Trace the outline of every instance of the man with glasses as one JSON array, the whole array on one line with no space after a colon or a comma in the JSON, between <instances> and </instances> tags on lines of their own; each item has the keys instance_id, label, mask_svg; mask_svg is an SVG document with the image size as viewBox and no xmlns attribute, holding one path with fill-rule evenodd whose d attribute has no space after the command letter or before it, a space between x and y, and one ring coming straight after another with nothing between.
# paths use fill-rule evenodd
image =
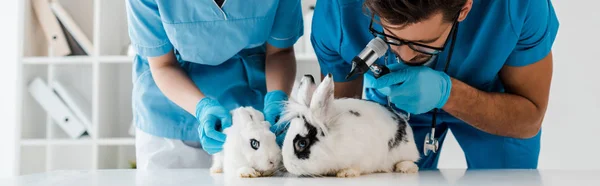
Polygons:
<instances>
[{"instance_id":1,"label":"man with glasses","mask_svg":"<svg viewBox=\"0 0 600 186\"><path fill-rule=\"evenodd\" d=\"M431 127L435 128L434 138L439 140L438 149L432 153L422 153L422 158L418 163L421 169L437 168L437 162L447 131L451 129L464 152L469 168L536 168L540 147L541 124L547 107L552 71L552 59L551 48L557 33L559 24L550 0L323 0L319 0L316 5L312 26L311 39L323 74L333 73L336 97L364 97L408 114L418 148L423 149L426 135L431 132ZM372 73L345 79L351 68L351 60L375 37L381 37L389 46L388 53L375 62L379 65L386 65L392 72L375 79Z\"/></svg>"}]
</instances>

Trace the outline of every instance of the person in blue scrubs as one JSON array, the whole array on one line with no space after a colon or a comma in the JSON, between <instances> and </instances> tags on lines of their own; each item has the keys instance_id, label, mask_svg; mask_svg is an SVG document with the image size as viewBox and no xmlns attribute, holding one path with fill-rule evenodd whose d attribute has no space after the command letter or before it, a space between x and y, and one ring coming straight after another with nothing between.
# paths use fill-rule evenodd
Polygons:
<instances>
[{"instance_id":1,"label":"person in blue scrubs","mask_svg":"<svg viewBox=\"0 0 600 186\"><path fill-rule=\"evenodd\" d=\"M221 132L231 125L230 110L243 106L251 106L263 112L268 121L274 124L282 109L281 101L285 101L291 91L295 76L296 68L293 45L303 34L303 24L300 0L264 0L253 2L238 0L211 0L189 1L155 0L126 0L129 34L132 45L137 52L133 65L133 85L132 102L134 122L137 129L136 136L137 169L172 168L205 168L210 166L210 155L220 152L227 136Z\"/></svg>"},{"instance_id":2,"label":"person in blue scrubs","mask_svg":"<svg viewBox=\"0 0 600 186\"><path fill-rule=\"evenodd\" d=\"M536 168L540 149L541 126L547 106L552 73L552 46L558 30L559 23L550 0L431 0L427 1L369 0L333 0L329 1L317 1L312 24L311 39L323 74L332 73L336 88L335 97L364 97L409 114L409 122L413 129L416 141L422 157L418 164L421 169L437 169L438 157L442 153L444 137L450 129L464 152L468 167L472 169L516 168ZM375 37L382 37L390 47L386 55L378 59L377 64L388 66L392 72L376 79L371 71L363 75L346 78L351 69L351 60ZM435 138L440 141L437 153L423 154L424 138L431 131L432 121L436 124Z\"/></svg>"}]
</instances>

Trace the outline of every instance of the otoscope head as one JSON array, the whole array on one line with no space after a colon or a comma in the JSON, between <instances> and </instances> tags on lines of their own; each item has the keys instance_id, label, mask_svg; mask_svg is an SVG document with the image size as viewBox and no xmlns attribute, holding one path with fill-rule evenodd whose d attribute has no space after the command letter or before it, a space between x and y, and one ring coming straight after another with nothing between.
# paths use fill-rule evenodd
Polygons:
<instances>
[{"instance_id":1,"label":"otoscope head","mask_svg":"<svg viewBox=\"0 0 600 186\"><path fill-rule=\"evenodd\" d=\"M347 74L346 79L347 80L357 74L361 75L367 72L369 68L364 60L357 56L353 58L352 63L351 71Z\"/></svg>"},{"instance_id":2,"label":"otoscope head","mask_svg":"<svg viewBox=\"0 0 600 186\"><path fill-rule=\"evenodd\" d=\"M388 45L379 37L373 38L359 54L352 59L352 66L351 71L347 74L346 79L348 79L357 74L361 75L365 73L369 70L369 66L373 65L376 60L384 55L388 49Z\"/></svg>"}]
</instances>

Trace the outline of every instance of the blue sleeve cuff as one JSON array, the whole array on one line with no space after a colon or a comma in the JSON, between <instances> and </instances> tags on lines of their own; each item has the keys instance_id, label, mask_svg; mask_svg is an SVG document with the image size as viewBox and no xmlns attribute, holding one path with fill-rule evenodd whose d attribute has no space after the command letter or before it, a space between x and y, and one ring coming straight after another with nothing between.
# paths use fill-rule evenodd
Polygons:
<instances>
[{"instance_id":1,"label":"blue sleeve cuff","mask_svg":"<svg viewBox=\"0 0 600 186\"><path fill-rule=\"evenodd\" d=\"M301 29L298 34L295 34L294 36L286 38L278 38L271 36L267 41L269 44L275 47L280 48L288 48L293 46L304 33L303 29Z\"/></svg>"},{"instance_id":2,"label":"blue sleeve cuff","mask_svg":"<svg viewBox=\"0 0 600 186\"><path fill-rule=\"evenodd\" d=\"M524 66L538 62L547 56L550 52L558 32L559 22L557 18L553 7L550 2L542 1L530 1L521 3L528 3L529 9L526 14L523 15L513 22L514 26L519 29L515 30L515 31L519 39L517 44L510 55L507 60L506 65L511 66ZM548 8L539 8L544 6Z\"/></svg>"},{"instance_id":3,"label":"blue sleeve cuff","mask_svg":"<svg viewBox=\"0 0 600 186\"><path fill-rule=\"evenodd\" d=\"M518 45L510 55L508 58L506 65L510 66L524 66L535 63L545 58L549 54L552 49L553 43L556 37L557 32L558 28L558 23L553 23L549 29L545 34L541 40L535 44L530 46L524 45Z\"/></svg>"},{"instance_id":4,"label":"blue sleeve cuff","mask_svg":"<svg viewBox=\"0 0 600 186\"><path fill-rule=\"evenodd\" d=\"M161 56L169 52L174 48L172 44L170 42L166 42L165 44L154 47L149 47L141 46L137 44L132 44L132 45L136 51L137 54L141 56L148 57L152 57Z\"/></svg>"},{"instance_id":5,"label":"blue sleeve cuff","mask_svg":"<svg viewBox=\"0 0 600 186\"><path fill-rule=\"evenodd\" d=\"M271 31L269 38L268 37L267 42L275 47L280 48L288 48L293 46L304 33L304 23L301 4L301 0L284 0L280 1L276 12Z\"/></svg>"},{"instance_id":6,"label":"blue sleeve cuff","mask_svg":"<svg viewBox=\"0 0 600 186\"><path fill-rule=\"evenodd\" d=\"M161 19L156 0L127 0L126 3L128 33L132 46L138 55L145 57L154 57L163 55L173 49L173 47L169 40L166 32L164 29Z\"/></svg>"}]
</instances>

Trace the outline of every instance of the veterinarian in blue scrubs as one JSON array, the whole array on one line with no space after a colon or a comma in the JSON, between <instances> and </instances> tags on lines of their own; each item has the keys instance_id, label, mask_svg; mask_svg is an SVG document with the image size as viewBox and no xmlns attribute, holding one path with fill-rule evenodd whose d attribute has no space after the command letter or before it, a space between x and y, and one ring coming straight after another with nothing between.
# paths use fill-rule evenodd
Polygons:
<instances>
[{"instance_id":1,"label":"veterinarian in blue scrubs","mask_svg":"<svg viewBox=\"0 0 600 186\"><path fill-rule=\"evenodd\" d=\"M256 1L226 0L177 1L168 0L127 0L128 27L132 45L137 52L133 64L133 88L132 101L134 122L137 128L136 139L137 169L172 168L206 168L210 166L210 155L221 151L226 137L221 131L231 125L231 116L229 111L240 106L250 106L263 111L267 119L273 123L281 111L282 106L280 102L288 98L294 81L296 64L294 56L293 45L303 33L303 24L300 0L266 0Z\"/></svg>"},{"instance_id":2,"label":"veterinarian in blue scrubs","mask_svg":"<svg viewBox=\"0 0 600 186\"><path fill-rule=\"evenodd\" d=\"M312 24L311 40L320 64L322 74L332 73L336 84L336 97L359 97L364 89L366 98L388 106L388 100L397 110L411 113L409 121L414 131L417 144L422 154L422 160L418 163L421 169L437 168L438 157L443 151L443 141L450 128L464 152L468 167L472 169L487 168L536 168L540 149L541 125L547 104L552 72L552 60L551 49L556 36L559 24L550 0L440 0L418 1L376 0L334 0L330 1L317 1ZM387 56L379 59L378 64L388 65L393 71L377 79L370 73L345 79L351 68L351 61L373 37L378 36L386 38L390 47ZM435 137L440 140L439 151L425 156L422 151L426 133L430 132L433 109L439 109L436 119L437 126ZM444 70L452 41L455 45L447 71ZM368 28L372 20L374 33ZM451 36L455 31L457 36L453 42Z\"/></svg>"}]
</instances>

